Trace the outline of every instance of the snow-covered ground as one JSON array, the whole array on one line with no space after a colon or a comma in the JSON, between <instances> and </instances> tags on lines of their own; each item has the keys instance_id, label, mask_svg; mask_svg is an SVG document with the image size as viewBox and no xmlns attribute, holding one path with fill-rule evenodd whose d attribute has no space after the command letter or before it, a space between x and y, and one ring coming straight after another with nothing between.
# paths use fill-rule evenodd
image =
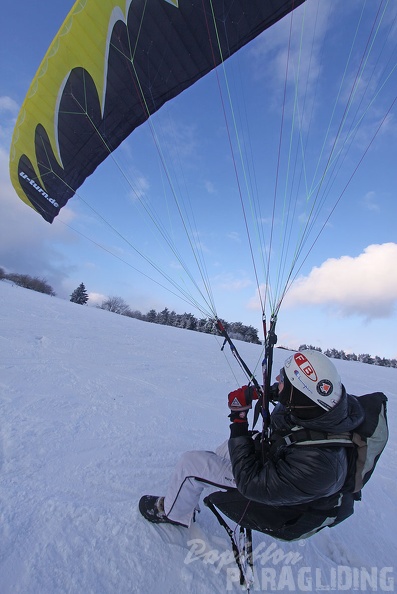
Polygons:
<instances>
[{"instance_id":1,"label":"snow-covered ground","mask_svg":"<svg viewBox=\"0 0 397 594\"><path fill-rule=\"evenodd\" d=\"M72 303L0 282L0 594L162 594L170 593L208 594L240 590L233 562L226 563L230 545L226 534L205 506L192 528L150 525L138 513L137 504L142 493L163 494L174 465L184 450L213 449L228 436L227 392L246 382L230 353L220 352L221 341L213 336L147 323ZM389 398L390 441L353 517L334 529L326 529L309 540L286 544L254 532L256 583L252 591L319 592L324 590L346 592L395 591L397 470L396 423L397 370L335 360L348 391L355 394L383 390ZM262 351L258 346L237 342L239 350L252 368L256 367ZM277 373L288 353L275 349L275 369Z\"/></svg>"}]
</instances>

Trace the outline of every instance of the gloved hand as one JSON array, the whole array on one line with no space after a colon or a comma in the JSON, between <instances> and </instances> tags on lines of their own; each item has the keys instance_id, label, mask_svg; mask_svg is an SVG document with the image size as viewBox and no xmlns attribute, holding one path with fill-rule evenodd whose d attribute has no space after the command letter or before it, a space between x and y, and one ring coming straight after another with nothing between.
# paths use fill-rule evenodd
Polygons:
<instances>
[{"instance_id":1,"label":"gloved hand","mask_svg":"<svg viewBox=\"0 0 397 594\"><path fill-rule=\"evenodd\" d=\"M232 412L229 416L231 421L239 423L246 422L247 418L248 410L252 408L252 401L259 398L256 388L252 386L245 385L240 388L229 393L228 398L228 405Z\"/></svg>"}]
</instances>

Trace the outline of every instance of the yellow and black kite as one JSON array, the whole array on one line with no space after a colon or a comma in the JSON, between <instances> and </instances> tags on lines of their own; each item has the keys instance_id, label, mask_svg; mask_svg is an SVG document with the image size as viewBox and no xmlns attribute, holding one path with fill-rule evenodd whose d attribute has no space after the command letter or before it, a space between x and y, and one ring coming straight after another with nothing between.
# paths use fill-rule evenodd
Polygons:
<instances>
[{"instance_id":1,"label":"yellow and black kite","mask_svg":"<svg viewBox=\"0 0 397 594\"><path fill-rule=\"evenodd\" d=\"M51 45L31 85L18 117L11 148L10 169L12 182L20 198L42 215L50 223L84 181L111 152L138 126L165 103L183 91L305 0L77 0Z\"/></svg>"}]
</instances>

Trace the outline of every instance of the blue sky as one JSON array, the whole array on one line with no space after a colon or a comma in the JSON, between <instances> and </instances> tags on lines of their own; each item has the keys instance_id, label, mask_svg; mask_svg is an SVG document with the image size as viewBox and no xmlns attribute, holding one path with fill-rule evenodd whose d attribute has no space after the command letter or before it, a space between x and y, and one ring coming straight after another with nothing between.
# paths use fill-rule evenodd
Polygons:
<instances>
[{"instance_id":1,"label":"blue sky","mask_svg":"<svg viewBox=\"0 0 397 594\"><path fill-rule=\"evenodd\" d=\"M0 267L46 277L60 297L67 298L80 282L85 283L93 304L110 295L122 296L132 309L143 311L167 308L200 314L191 301L206 311L209 289L220 317L262 327L257 288L263 289L269 260L271 288L265 295L280 297L303 230L314 205L321 206L292 275L297 277L283 300L278 319L279 344L294 348L303 343L389 357L397 357L397 279L396 186L395 146L396 142L397 35L395 3L353 1L347 6L339 0L319 2L309 0L294 14L288 70L286 64L290 24L288 17L265 33L219 69L220 95L217 76L212 73L165 106L138 130L86 182L51 226L18 199L8 177L8 156L14 122L31 81L49 45L71 7L70 1L27 3L5 5L1 22L0 153ZM368 56L362 59L378 8L386 9ZM361 26L347 66L347 58L362 7ZM196 259L206 274L205 288ZM276 201L272 232L273 197ZM191 280L201 286L198 294ZM175 284L170 285L158 268ZM180 299L187 292L189 303Z\"/></svg>"}]
</instances>

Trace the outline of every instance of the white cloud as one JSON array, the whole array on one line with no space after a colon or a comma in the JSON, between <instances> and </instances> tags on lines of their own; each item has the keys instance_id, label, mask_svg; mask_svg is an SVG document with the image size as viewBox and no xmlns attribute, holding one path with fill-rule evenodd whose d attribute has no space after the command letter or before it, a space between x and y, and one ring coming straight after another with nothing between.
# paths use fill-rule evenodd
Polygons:
<instances>
[{"instance_id":1,"label":"white cloud","mask_svg":"<svg viewBox=\"0 0 397 594\"><path fill-rule=\"evenodd\" d=\"M247 309L255 311L261 311L261 297L263 301L263 297L265 293L265 284L261 284L258 291L258 289L256 289L254 296L248 301L247 305Z\"/></svg>"},{"instance_id":2,"label":"white cloud","mask_svg":"<svg viewBox=\"0 0 397 594\"><path fill-rule=\"evenodd\" d=\"M0 113L8 112L8 114L12 114L16 115L18 113L19 107L18 103L14 100L11 98L7 96L0 96Z\"/></svg>"},{"instance_id":3,"label":"white cloud","mask_svg":"<svg viewBox=\"0 0 397 594\"><path fill-rule=\"evenodd\" d=\"M397 243L392 243L370 245L357 257L344 256L338 259L329 259L320 266L313 269L307 277L299 278L292 286L285 299L285 305L319 305L335 310L339 315L346 316L359 315L367 319L386 318L393 314L397 301L397 274L396 270L397 254Z\"/></svg>"},{"instance_id":4,"label":"white cloud","mask_svg":"<svg viewBox=\"0 0 397 594\"><path fill-rule=\"evenodd\" d=\"M368 210L373 211L379 211L380 209L379 205L376 198L377 198L376 193L372 191L368 191L365 195L363 199L363 203L365 208Z\"/></svg>"},{"instance_id":5,"label":"white cloud","mask_svg":"<svg viewBox=\"0 0 397 594\"><path fill-rule=\"evenodd\" d=\"M237 292L248 287L252 285L252 281L245 276L241 277L237 277L232 274L224 274L226 275L221 275L214 278L212 282L216 283L219 288L224 290L233 292Z\"/></svg>"},{"instance_id":6,"label":"white cloud","mask_svg":"<svg viewBox=\"0 0 397 594\"><path fill-rule=\"evenodd\" d=\"M397 135L397 126L396 119L393 113L389 113L384 119L380 130L378 134L382 136L391 135L395 138Z\"/></svg>"},{"instance_id":7,"label":"white cloud","mask_svg":"<svg viewBox=\"0 0 397 594\"><path fill-rule=\"evenodd\" d=\"M93 292L89 292L88 294L89 298L89 305L101 305L107 298L108 297L102 294Z\"/></svg>"},{"instance_id":8,"label":"white cloud","mask_svg":"<svg viewBox=\"0 0 397 594\"><path fill-rule=\"evenodd\" d=\"M134 182L130 181L129 182L131 190L129 193L129 197L133 203L137 200L144 202L147 197L147 194L150 188L150 184L148 179L144 176L135 172L131 177L129 174L128 180L134 180Z\"/></svg>"},{"instance_id":9,"label":"white cloud","mask_svg":"<svg viewBox=\"0 0 397 594\"><path fill-rule=\"evenodd\" d=\"M241 240L240 233L235 231L232 231L227 234L227 236L228 238L235 242L241 243Z\"/></svg>"},{"instance_id":10,"label":"white cloud","mask_svg":"<svg viewBox=\"0 0 397 594\"><path fill-rule=\"evenodd\" d=\"M214 183L208 180L204 182L204 185L206 190L209 194L213 194L216 193L215 187Z\"/></svg>"},{"instance_id":11,"label":"white cloud","mask_svg":"<svg viewBox=\"0 0 397 594\"><path fill-rule=\"evenodd\" d=\"M258 76L275 80L277 89L282 92L284 81L287 73L289 83L294 84L299 72L300 83L307 93L318 77L322 69L321 45L335 13L335 4L308 2L294 11L293 16L282 19L257 39L253 45L253 54L257 61L257 72ZM290 36L291 18L293 26ZM303 26L305 35L301 36ZM289 66L287 69L287 60L289 60Z\"/></svg>"},{"instance_id":12,"label":"white cloud","mask_svg":"<svg viewBox=\"0 0 397 594\"><path fill-rule=\"evenodd\" d=\"M266 290L266 283L261 283L255 291L255 293L247 303L246 306L247 309L253 311L262 311L262 306L264 305L267 311L267 305L274 302L274 295L270 285L268 285L268 289Z\"/></svg>"},{"instance_id":13,"label":"white cloud","mask_svg":"<svg viewBox=\"0 0 397 594\"><path fill-rule=\"evenodd\" d=\"M16 101L11 98L7 96L0 96L0 115L2 116L0 124L0 140L8 145L10 142L15 124L17 115L19 110L19 106Z\"/></svg>"},{"instance_id":14,"label":"white cloud","mask_svg":"<svg viewBox=\"0 0 397 594\"><path fill-rule=\"evenodd\" d=\"M169 112L168 117L158 118L156 129L156 141L161 147L163 155L166 155L177 163L184 159L191 159L197 150L197 129L195 125L183 123L182 118L174 119Z\"/></svg>"},{"instance_id":15,"label":"white cloud","mask_svg":"<svg viewBox=\"0 0 397 594\"><path fill-rule=\"evenodd\" d=\"M183 270L183 268L180 262L174 260L170 262L170 268L177 270Z\"/></svg>"}]
</instances>

